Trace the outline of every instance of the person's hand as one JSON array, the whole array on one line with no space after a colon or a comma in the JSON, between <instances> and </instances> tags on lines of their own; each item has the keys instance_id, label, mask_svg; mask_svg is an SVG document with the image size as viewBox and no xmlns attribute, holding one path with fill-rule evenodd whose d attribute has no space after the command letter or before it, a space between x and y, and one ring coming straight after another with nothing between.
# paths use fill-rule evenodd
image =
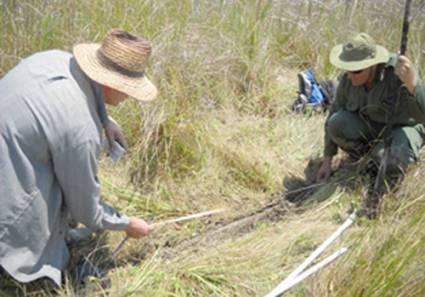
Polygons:
<instances>
[{"instance_id":1,"label":"person's hand","mask_svg":"<svg viewBox=\"0 0 425 297\"><path fill-rule=\"evenodd\" d=\"M123 132L121 128L119 126L112 118L108 118L108 119L104 125L105 133L109 146L110 150L116 150L115 145L116 147L115 141L119 143L126 150L128 149L128 145Z\"/></svg>"},{"instance_id":2,"label":"person's hand","mask_svg":"<svg viewBox=\"0 0 425 297\"><path fill-rule=\"evenodd\" d=\"M129 237L136 238L140 238L149 234L149 232L154 228L148 224L142 219L135 217L130 217L130 222L125 231Z\"/></svg>"},{"instance_id":3,"label":"person's hand","mask_svg":"<svg viewBox=\"0 0 425 297\"><path fill-rule=\"evenodd\" d=\"M397 63L395 69L395 73L399 78L406 86L411 94L413 94L414 93L417 82L417 78L415 70L411 61L406 56L402 55L399 55Z\"/></svg>"},{"instance_id":4,"label":"person's hand","mask_svg":"<svg viewBox=\"0 0 425 297\"><path fill-rule=\"evenodd\" d=\"M316 176L316 182L323 182L328 180L332 171L332 157L326 156L323 159L321 166L318 171L317 175Z\"/></svg>"}]
</instances>

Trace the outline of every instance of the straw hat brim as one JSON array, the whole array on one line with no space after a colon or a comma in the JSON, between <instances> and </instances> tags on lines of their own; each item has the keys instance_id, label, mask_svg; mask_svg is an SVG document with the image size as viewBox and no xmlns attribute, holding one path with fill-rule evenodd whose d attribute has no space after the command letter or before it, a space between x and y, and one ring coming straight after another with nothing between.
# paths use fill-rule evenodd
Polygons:
<instances>
[{"instance_id":1,"label":"straw hat brim","mask_svg":"<svg viewBox=\"0 0 425 297\"><path fill-rule=\"evenodd\" d=\"M93 80L101 84L112 88L124 93L133 98L139 101L149 101L154 99L158 95L158 91L155 86L145 75L141 77L131 77L116 71L110 67L101 63L97 56L97 50L102 46L99 44L92 44L78 44L73 47L73 53L76 60L80 67L87 76Z\"/></svg>"},{"instance_id":2,"label":"straw hat brim","mask_svg":"<svg viewBox=\"0 0 425 297\"><path fill-rule=\"evenodd\" d=\"M389 61L390 55L388 51L383 46L376 45L376 54L374 58L357 61L344 61L339 58L342 53L343 49L343 44L335 46L331 51L330 56L330 62L336 67L343 70L348 71L356 71L365 69L376 64L385 63Z\"/></svg>"}]
</instances>

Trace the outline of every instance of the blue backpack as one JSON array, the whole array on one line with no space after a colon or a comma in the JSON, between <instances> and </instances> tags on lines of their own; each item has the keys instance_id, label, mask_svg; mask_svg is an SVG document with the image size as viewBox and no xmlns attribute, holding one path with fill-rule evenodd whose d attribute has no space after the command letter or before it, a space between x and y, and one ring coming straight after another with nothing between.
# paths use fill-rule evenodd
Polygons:
<instances>
[{"instance_id":1,"label":"blue backpack","mask_svg":"<svg viewBox=\"0 0 425 297\"><path fill-rule=\"evenodd\" d=\"M297 74L298 80L298 95L295 101L292 106L292 110L296 112L303 112L309 108L314 111L323 112L327 110L331 105L332 99L335 94L336 90L336 85L335 81L331 80L325 80L318 82L317 81L311 69L307 69Z\"/></svg>"}]
</instances>

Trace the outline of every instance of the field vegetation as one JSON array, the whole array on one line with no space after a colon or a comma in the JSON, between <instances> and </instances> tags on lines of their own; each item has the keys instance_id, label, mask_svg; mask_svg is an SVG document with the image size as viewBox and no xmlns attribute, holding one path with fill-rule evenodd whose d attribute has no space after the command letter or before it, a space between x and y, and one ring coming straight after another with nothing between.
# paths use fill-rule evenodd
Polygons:
<instances>
[{"instance_id":1,"label":"field vegetation","mask_svg":"<svg viewBox=\"0 0 425 297\"><path fill-rule=\"evenodd\" d=\"M126 234L109 232L96 234L95 240L75 248L73 264L84 256L107 270L112 286L103 289L100 281L94 280L87 290L86 296L264 296L293 270L347 218L348 212L359 204L367 188L367 176L361 174L361 165L347 163L345 155L340 152L341 169L335 172L328 183L309 188L323 149L323 128L325 114L294 114L290 108L297 91L297 72L311 66L319 79L335 79L340 73L329 64L328 54L333 46L344 41L351 33L366 32L391 51L397 52L399 48L404 1L324 0L297 1L281 0L156 0L91 0L35 0L29 1L1 0L0 5L0 73L1 77L23 58L35 52L55 48L71 51L73 43L100 41L110 28L121 28L145 37L152 42L153 52L147 74L161 92L156 101L141 105L128 99L121 107L108 109L109 114L119 122L127 135L130 148L124 159L115 165L104 155L100 161L100 176L103 198L122 212L154 222L218 208L226 208L225 212L207 218L161 227L144 239L128 241L114 258L112 252ZM333 245L326 255L343 246L349 247L348 252L332 264L292 289L286 296L425 296L425 170L423 164L416 164L398 188L386 195L380 218L373 221L360 219ZM425 68L425 10L420 1L413 1L412 17L407 54L422 72ZM74 296L69 280L63 288L53 291L43 285L24 285L5 278L0 280L0 296Z\"/></svg>"}]
</instances>

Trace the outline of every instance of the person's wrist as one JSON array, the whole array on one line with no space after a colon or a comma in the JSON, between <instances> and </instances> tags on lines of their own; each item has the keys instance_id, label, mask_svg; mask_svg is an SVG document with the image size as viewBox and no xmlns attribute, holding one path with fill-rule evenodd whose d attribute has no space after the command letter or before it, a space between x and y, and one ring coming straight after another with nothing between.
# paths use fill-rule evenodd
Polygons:
<instances>
[{"instance_id":1,"label":"person's wrist","mask_svg":"<svg viewBox=\"0 0 425 297\"><path fill-rule=\"evenodd\" d=\"M111 124L111 120L107 117L108 118L104 119L103 123L102 123L104 128Z\"/></svg>"},{"instance_id":2,"label":"person's wrist","mask_svg":"<svg viewBox=\"0 0 425 297\"><path fill-rule=\"evenodd\" d=\"M410 94L410 95L414 95L416 86L417 84L416 80L412 82L406 84L406 86Z\"/></svg>"},{"instance_id":3,"label":"person's wrist","mask_svg":"<svg viewBox=\"0 0 425 297\"><path fill-rule=\"evenodd\" d=\"M333 156L324 156L323 159L324 164L325 163L329 163L330 164L332 160Z\"/></svg>"},{"instance_id":4,"label":"person's wrist","mask_svg":"<svg viewBox=\"0 0 425 297\"><path fill-rule=\"evenodd\" d=\"M126 229L127 230L132 229L132 228L134 224L135 218L133 217L129 217L128 219L128 223Z\"/></svg>"}]
</instances>

